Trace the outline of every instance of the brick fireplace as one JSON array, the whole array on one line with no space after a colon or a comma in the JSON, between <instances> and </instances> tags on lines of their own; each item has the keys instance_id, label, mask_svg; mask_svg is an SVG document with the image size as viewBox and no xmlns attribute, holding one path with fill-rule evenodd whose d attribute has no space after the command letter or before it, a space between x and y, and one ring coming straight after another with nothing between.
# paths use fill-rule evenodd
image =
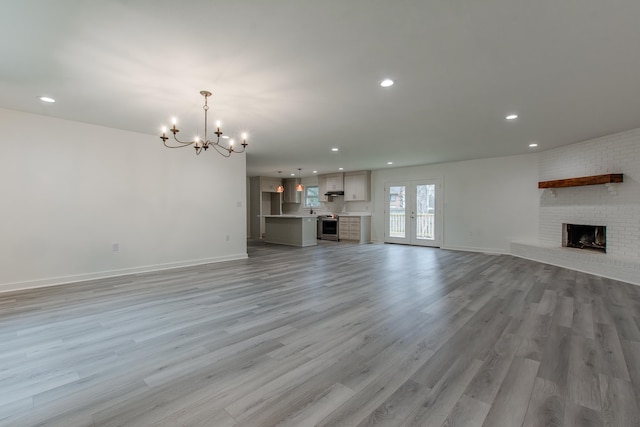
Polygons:
<instances>
[{"instance_id":1,"label":"brick fireplace","mask_svg":"<svg viewBox=\"0 0 640 427\"><path fill-rule=\"evenodd\" d=\"M512 242L511 251L514 255L633 283L640 284L640 129L616 134L539 153L539 181L547 181L604 174L624 174L624 182L614 184L579 186L569 188L541 189L539 203L539 226L537 242ZM577 235L570 239L566 224L572 225ZM589 229L579 228L586 225L592 225Z\"/></svg>"}]
</instances>

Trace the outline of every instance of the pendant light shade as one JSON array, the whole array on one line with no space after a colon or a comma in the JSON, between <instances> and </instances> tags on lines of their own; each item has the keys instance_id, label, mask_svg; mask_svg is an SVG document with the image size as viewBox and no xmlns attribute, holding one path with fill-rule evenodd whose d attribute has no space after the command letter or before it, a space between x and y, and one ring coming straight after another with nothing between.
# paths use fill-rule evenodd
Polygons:
<instances>
[{"instance_id":1,"label":"pendant light shade","mask_svg":"<svg viewBox=\"0 0 640 427\"><path fill-rule=\"evenodd\" d=\"M297 192L301 192L304 191L304 187L300 182L296 184L295 189ZM301 181L301 168L298 168L298 176Z\"/></svg>"}]
</instances>

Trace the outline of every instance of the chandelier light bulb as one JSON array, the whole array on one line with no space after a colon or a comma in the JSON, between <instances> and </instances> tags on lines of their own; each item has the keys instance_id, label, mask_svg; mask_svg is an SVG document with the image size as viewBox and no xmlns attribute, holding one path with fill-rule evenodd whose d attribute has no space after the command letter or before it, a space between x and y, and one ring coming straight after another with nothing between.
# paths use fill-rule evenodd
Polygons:
<instances>
[{"instance_id":1,"label":"chandelier light bulb","mask_svg":"<svg viewBox=\"0 0 640 427\"><path fill-rule=\"evenodd\" d=\"M229 145L232 146L233 146L235 141L232 139L229 141Z\"/></svg>"},{"instance_id":2,"label":"chandelier light bulb","mask_svg":"<svg viewBox=\"0 0 640 427\"><path fill-rule=\"evenodd\" d=\"M221 121L219 120L217 120L216 123L216 128L217 128L219 129L221 125Z\"/></svg>"},{"instance_id":3,"label":"chandelier light bulb","mask_svg":"<svg viewBox=\"0 0 640 427\"><path fill-rule=\"evenodd\" d=\"M166 126L162 126L161 130L164 136L165 133L166 135L167 128Z\"/></svg>"},{"instance_id":4,"label":"chandelier light bulb","mask_svg":"<svg viewBox=\"0 0 640 427\"><path fill-rule=\"evenodd\" d=\"M247 139L247 135L248 136L246 132L242 133L242 139L245 140Z\"/></svg>"},{"instance_id":5,"label":"chandelier light bulb","mask_svg":"<svg viewBox=\"0 0 640 427\"><path fill-rule=\"evenodd\" d=\"M178 118L174 117L172 119L172 124L175 125L177 124L177 119Z\"/></svg>"}]
</instances>

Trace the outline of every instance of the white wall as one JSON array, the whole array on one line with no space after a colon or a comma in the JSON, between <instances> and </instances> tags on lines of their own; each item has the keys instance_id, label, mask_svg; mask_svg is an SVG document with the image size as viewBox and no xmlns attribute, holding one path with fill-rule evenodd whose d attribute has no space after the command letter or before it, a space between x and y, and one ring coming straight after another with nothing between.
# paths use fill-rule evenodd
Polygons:
<instances>
[{"instance_id":1,"label":"white wall","mask_svg":"<svg viewBox=\"0 0 640 427\"><path fill-rule=\"evenodd\" d=\"M372 240L380 242L384 241L384 212L385 204L384 189L386 183L394 181L440 178L443 184L443 248L502 253L508 253L510 240L529 240L536 239L538 226L538 167L536 154L523 155L411 167L375 170L372 174L374 214L372 220Z\"/></svg>"},{"instance_id":2,"label":"white wall","mask_svg":"<svg viewBox=\"0 0 640 427\"><path fill-rule=\"evenodd\" d=\"M232 259L246 258L245 157L241 155L226 159L208 151L197 157L192 149L172 150L164 148L158 137L7 110L0 109L0 170L2 210L0 225L0 260L0 291L61 283L99 277ZM114 251L114 244L119 245L119 251Z\"/></svg>"}]
</instances>

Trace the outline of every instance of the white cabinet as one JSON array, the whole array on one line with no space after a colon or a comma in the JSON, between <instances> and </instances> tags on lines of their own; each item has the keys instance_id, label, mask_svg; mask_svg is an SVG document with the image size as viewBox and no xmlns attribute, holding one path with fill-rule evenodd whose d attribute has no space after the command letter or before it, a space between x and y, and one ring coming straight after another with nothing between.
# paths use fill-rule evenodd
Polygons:
<instances>
[{"instance_id":1,"label":"white cabinet","mask_svg":"<svg viewBox=\"0 0 640 427\"><path fill-rule=\"evenodd\" d=\"M370 216L339 216L339 240L347 240L356 241L360 243L370 243Z\"/></svg>"},{"instance_id":2,"label":"white cabinet","mask_svg":"<svg viewBox=\"0 0 640 427\"><path fill-rule=\"evenodd\" d=\"M359 171L357 172L348 172L344 174L344 183L345 201L370 201L370 171Z\"/></svg>"},{"instance_id":3,"label":"white cabinet","mask_svg":"<svg viewBox=\"0 0 640 427\"><path fill-rule=\"evenodd\" d=\"M343 173L337 173L333 174L318 175L318 181L319 201L324 202L330 202L334 200L324 194L329 191L343 191Z\"/></svg>"},{"instance_id":4,"label":"white cabinet","mask_svg":"<svg viewBox=\"0 0 640 427\"><path fill-rule=\"evenodd\" d=\"M282 180L274 178L260 177L260 187L262 192L276 192L277 186L282 184Z\"/></svg>"},{"instance_id":5,"label":"white cabinet","mask_svg":"<svg viewBox=\"0 0 640 427\"><path fill-rule=\"evenodd\" d=\"M327 202L329 197L324 194L327 192L326 176L324 175L318 175L318 193L319 201L322 202Z\"/></svg>"},{"instance_id":6,"label":"white cabinet","mask_svg":"<svg viewBox=\"0 0 640 427\"><path fill-rule=\"evenodd\" d=\"M343 186L343 173L337 173L335 174L330 174L326 175L326 187L327 191L343 191L344 187Z\"/></svg>"}]
</instances>

